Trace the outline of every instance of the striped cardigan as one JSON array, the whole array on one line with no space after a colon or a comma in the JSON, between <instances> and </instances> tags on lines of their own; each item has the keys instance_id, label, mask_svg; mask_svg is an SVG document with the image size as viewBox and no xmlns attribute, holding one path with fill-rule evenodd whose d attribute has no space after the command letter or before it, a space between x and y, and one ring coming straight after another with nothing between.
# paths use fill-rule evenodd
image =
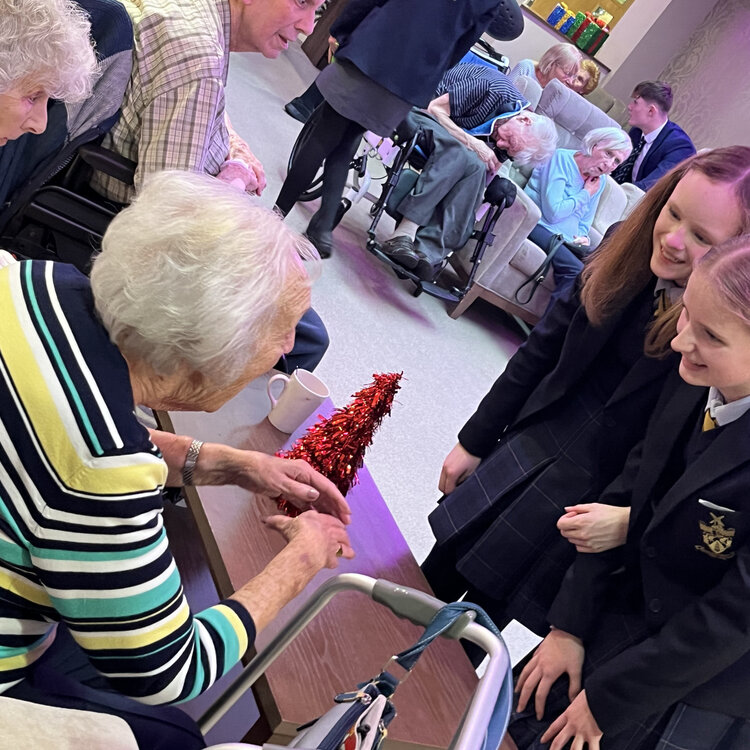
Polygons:
<instances>
[{"instance_id":1,"label":"striped cardigan","mask_svg":"<svg viewBox=\"0 0 750 750\"><path fill-rule=\"evenodd\" d=\"M197 696L238 661L256 635L251 617L235 601L227 600L196 615L191 614L162 522L162 489L167 473L166 464L133 414L133 398L126 364L96 317L88 279L70 265L28 260L0 269L0 692L24 678L25 671L53 642L57 622L63 620L92 663L121 692L149 704L175 703Z\"/></svg>"}]
</instances>

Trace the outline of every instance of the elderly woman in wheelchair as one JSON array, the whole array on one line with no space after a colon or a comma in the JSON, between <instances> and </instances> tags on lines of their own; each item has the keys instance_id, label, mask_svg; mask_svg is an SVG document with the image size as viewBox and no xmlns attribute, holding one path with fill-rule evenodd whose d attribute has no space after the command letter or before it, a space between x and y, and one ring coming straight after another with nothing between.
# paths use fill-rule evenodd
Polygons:
<instances>
[{"instance_id":1,"label":"elderly woman in wheelchair","mask_svg":"<svg viewBox=\"0 0 750 750\"><path fill-rule=\"evenodd\" d=\"M204 748L202 735L185 713L166 705L196 697L242 658L261 629L324 567L336 567L339 556L353 557L345 526L349 519L348 505L333 485L306 464L147 429L133 416L136 403L162 409L214 411L272 365L293 344L295 323L309 306L309 272L318 268L316 252L269 211L253 205L249 197L208 176L184 172L161 172L151 176L132 205L112 220L89 279L71 265L42 261L15 262L0 270L0 584L0 693L35 703L93 710L124 717L142 748ZM194 614L187 603L162 520L164 485L231 484L271 497L284 496L306 512L295 518L272 516L266 523L289 542L265 570L218 605Z\"/></svg>"},{"instance_id":2,"label":"elderly woman in wheelchair","mask_svg":"<svg viewBox=\"0 0 750 750\"><path fill-rule=\"evenodd\" d=\"M26 133L39 134L45 130L47 123L47 105L50 98L71 102L81 101L89 97L97 68L96 59L90 37L90 23L84 11L72 0L0 0L0 147Z\"/></svg>"}]
</instances>

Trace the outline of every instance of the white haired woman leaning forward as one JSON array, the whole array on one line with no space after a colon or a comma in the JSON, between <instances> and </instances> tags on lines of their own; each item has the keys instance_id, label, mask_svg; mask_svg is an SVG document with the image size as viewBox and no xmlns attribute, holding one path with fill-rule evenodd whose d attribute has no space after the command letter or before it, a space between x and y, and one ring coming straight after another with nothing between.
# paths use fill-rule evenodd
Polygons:
<instances>
[{"instance_id":1,"label":"white haired woman leaning forward","mask_svg":"<svg viewBox=\"0 0 750 750\"><path fill-rule=\"evenodd\" d=\"M47 121L47 100L53 98L68 102L77 102L88 98L97 73L97 64L90 36L90 24L86 12L72 0L0 0L0 146L28 132L38 134L45 130Z\"/></svg>"},{"instance_id":2,"label":"white haired woman leaning forward","mask_svg":"<svg viewBox=\"0 0 750 750\"><path fill-rule=\"evenodd\" d=\"M270 367L293 345L295 323L309 306L309 271L318 267L314 249L270 212L251 204L249 197L210 177L180 171L152 174L133 204L113 219L89 280L70 265L28 260L0 269L0 429L0 692L19 699L118 714L129 723L141 748L204 747L199 731L183 713L162 705L184 701L203 692L251 648L257 632L324 567L336 567L338 556L353 557L345 525L349 520L349 507L334 486L306 464L147 430L132 415L136 403L162 409L215 410ZM267 568L220 604L193 615L186 601L162 523L162 487L183 484L233 484L274 498L282 495L307 511L295 519L273 515L266 523L289 542ZM73 695L87 696L83 707Z\"/></svg>"},{"instance_id":3,"label":"white haired woman leaning forward","mask_svg":"<svg viewBox=\"0 0 750 750\"><path fill-rule=\"evenodd\" d=\"M534 170L524 191L541 209L541 219L528 237L545 251L554 235L561 235L567 243L586 246L590 244L588 235L604 188L606 177L627 158L633 148L630 138L620 127L605 127L591 130L585 137L580 150L557 149L550 161ZM583 265L575 254L564 246L559 248L552 259L556 288L549 305L574 282Z\"/></svg>"}]
</instances>

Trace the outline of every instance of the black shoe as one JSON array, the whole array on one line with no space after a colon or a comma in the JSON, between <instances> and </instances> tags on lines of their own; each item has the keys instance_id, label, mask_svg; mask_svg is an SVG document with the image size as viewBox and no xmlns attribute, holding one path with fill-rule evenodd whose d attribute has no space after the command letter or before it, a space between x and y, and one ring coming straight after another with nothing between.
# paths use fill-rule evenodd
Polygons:
<instances>
[{"instance_id":1,"label":"black shoe","mask_svg":"<svg viewBox=\"0 0 750 750\"><path fill-rule=\"evenodd\" d=\"M438 271L425 257L420 257L417 264L413 270L414 274L419 277L422 281L431 282L436 278Z\"/></svg>"},{"instance_id":2,"label":"black shoe","mask_svg":"<svg viewBox=\"0 0 750 750\"><path fill-rule=\"evenodd\" d=\"M303 124L305 124L313 112L301 104L298 97L285 104L284 107L285 112Z\"/></svg>"},{"instance_id":3,"label":"black shoe","mask_svg":"<svg viewBox=\"0 0 750 750\"><path fill-rule=\"evenodd\" d=\"M325 232L319 233L315 230L308 227L308 228L304 235L313 245L322 259L326 259L331 256L333 248L332 236L331 232Z\"/></svg>"},{"instance_id":4,"label":"black shoe","mask_svg":"<svg viewBox=\"0 0 750 750\"><path fill-rule=\"evenodd\" d=\"M414 241L410 238L403 235L399 235L382 243L381 248L382 252L398 264L409 270L415 269L420 260L420 256L414 248Z\"/></svg>"}]
</instances>

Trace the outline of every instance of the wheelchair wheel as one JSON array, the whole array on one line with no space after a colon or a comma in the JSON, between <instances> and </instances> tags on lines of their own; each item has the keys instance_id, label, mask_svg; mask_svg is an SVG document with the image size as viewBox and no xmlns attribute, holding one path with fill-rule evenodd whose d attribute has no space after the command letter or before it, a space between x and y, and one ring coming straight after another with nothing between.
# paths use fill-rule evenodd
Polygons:
<instances>
[{"instance_id":1,"label":"wheelchair wheel","mask_svg":"<svg viewBox=\"0 0 750 750\"><path fill-rule=\"evenodd\" d=\"M311 201L321 197L322 193L323 171L321 169L314 179L310 186L306 190L300 194L298 200L304 202ZM290 170L300 148L306 134L307 125L305 125L300 132L292 148L288 162L288 170Z\"/></svg>"}]
</instances>

